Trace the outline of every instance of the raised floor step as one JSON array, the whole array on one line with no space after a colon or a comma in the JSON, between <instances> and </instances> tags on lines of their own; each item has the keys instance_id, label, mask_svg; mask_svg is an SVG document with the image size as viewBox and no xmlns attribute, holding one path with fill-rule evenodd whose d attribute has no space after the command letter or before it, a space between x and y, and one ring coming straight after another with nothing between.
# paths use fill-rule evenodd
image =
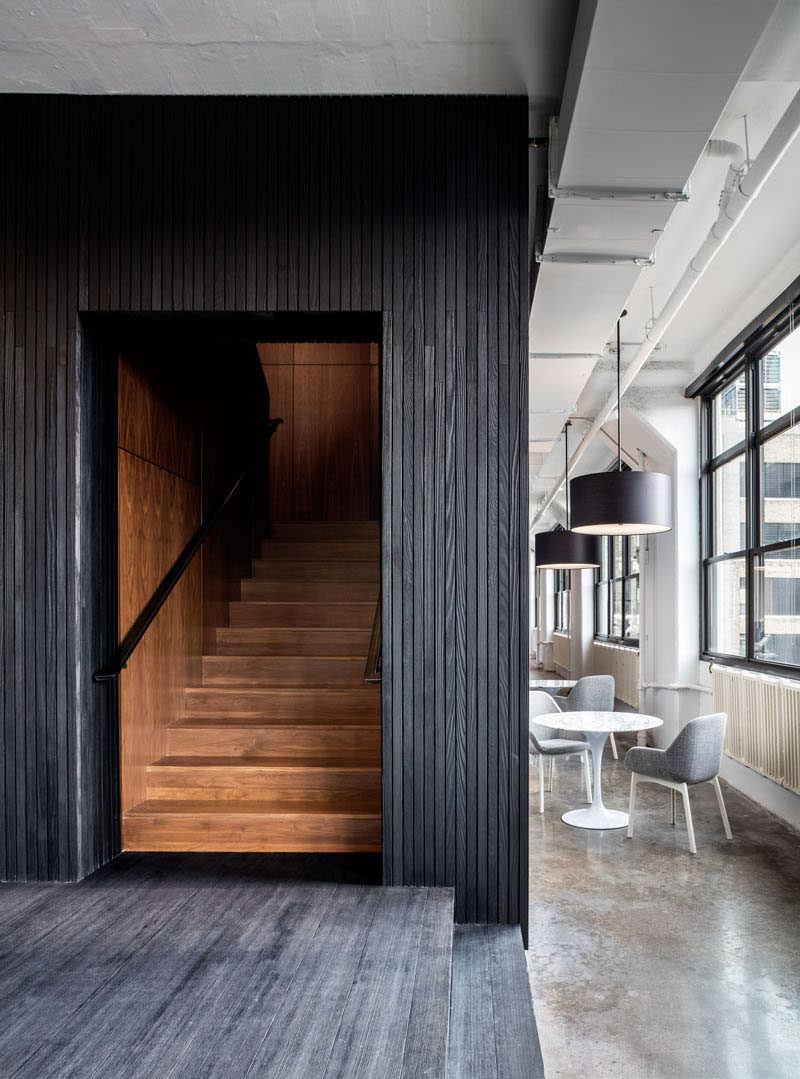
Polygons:
<instances>
[{"instance_id":1,"label":"raised floor step","mask_svg":"<svg viewBox=\"0 0 800 1079\"><path fill-rule=\"evenodd\" d=\"M380 811L381 779L380 761L361 756L348 760L343 753L329 753L324 760L311 761L273 756L240 758L222 757L165 757L149 765L146 771L147 795L152 800L258 801L266 804L290 804L299 809L335 808L342 805Z\"/></svg>"},{"instance_id":2,"label":"raised floor step","mask_svg":"<svg viewBox=\"0 0 800 1079\"><path fill-rule=\"evenodd\" d=\"M336 809L300 812L291 804L265 804L253 801L228 802L222 812L218 802L209 800L185 801L148 799L124 813L122 823L123 848L127 850L178 851L272 851L295 852L331 851L348 852L373 852L381 850L381 812L341 806Z\"/></svg>"},{"instance_id":3,"label":"raised floor step","mask_svg":"<svg viewBox=\"0 0 800 1079\"><path fill-rule=\"evenodd\" d=\"M371 632L366 628L355 629L338 627L320 628L296 627L228 627L216 629L216 655L274 655L359 656L366 659L369 647Z\"/></svg>"},{"instance_id":4,"label":"raised floor step","mask_svg":"<svg viewBox=\"0 0 800 1079\"><path fill-rule=\"evenodd\" d=\"M378 540L380 533L380 526L378 521L281 521L271 523L271 540Z\"/></svg>"},{"instance_id":5,"label":"raised floor step","mask_svg":"<svg viewBox=\"0 0 800 1079\"><path fill-rule=\"evenodd\" d=\"M252 564L252 577L261 580L276 580L347 581L378 582L380 578L380 565L378 559L362 560L302 560L255 558Z\"/></svg>"},{"instance_id":6,"label":"raised floor step","mask_svg":"<svg viewBox=\"0 0 800 1079\"><path fill-rule=\"evenodd\" d=\"M446 1074L449 1079L495 1079L499 1076L544 1079L544 1069L532 1001L524 947L519 927L510 925L458 925L453 928L449 1042Z\"/></svg>"},{"instance_id":7,"label":"raised floor step","mask_svg":"<svg viewBox=\"0 0 800 1079\"><path fill-rule=\"evenodd\" d=\"M216 717L223 715L231 719L249 718L262 723L281 723L292 722L319 725L329 723L380 724L380 686L364 684L356 687L316 687L298 686L263 688L221 687L193 687L186 690L186 718L207 716Z\"/></svg>"},{"instance_id":8,"label":"raised floor step","mask_svg":"<svg viewBox=\"0 0 800 1079\"><path fill-rule=\"evenodd\" d=\"M376 603L379 595L379 582L359 581L299 581L247 579L241 582L241 601L251 601L311 602L320 604L366 602Z\"/></svg>"},{"instance_id":9,"label":"raised floor step","mask_svg":"<svg viewBox=\"0 0 800 1079\"><path fill-rule=\"evenodd\" d=\"M344 725L304 723L278 725L264 723L260 717L254 716L248 720L209 716L185 720L167 730L167 748L170 755L183 756L209 756L242 757L274 754L308 760L316 758L325 759L332 753L349 754L354 760L364 756L380 762L381 744L380 725Z\"/></svg>"},{"instance_id":10,"label":"raised floor step","mask_svg":"<svg viewBox=\"0 0 800 1079\"><path fill-rule=\"evenodd\" d=\"M231 627L248 627L367 628L371 629L375 614L375 602L282 602L276 601L234 602L229 604L229 622Z\"/></svg>"},{"instance_id":11,"label":"raised floor step","mask_svg":"<svg viewBox=\"0 0 800 1079\"><path fill-rule=\"evenodd\" d=\"M301 685L312 686L356 685L363 682L365 665L364 657L272 656L251 655L241 656L218 655L202 657L202 680L204 685L251 685L272 686Z\"/></svg>"},{"instance_id":12,"label":"raised floor step","mask_svg":"<svg viewBox=\"0 0 800 1079\"><path fill-rule=\"evenodd\" d=\"M261 541L261 554L263 558L295 560L334 560L357 561L367 560L378 562L380 555L380 546L378 540L329 540L325 541L305 540L282 541L273 539Z\"/></svg>"}]
</instances>

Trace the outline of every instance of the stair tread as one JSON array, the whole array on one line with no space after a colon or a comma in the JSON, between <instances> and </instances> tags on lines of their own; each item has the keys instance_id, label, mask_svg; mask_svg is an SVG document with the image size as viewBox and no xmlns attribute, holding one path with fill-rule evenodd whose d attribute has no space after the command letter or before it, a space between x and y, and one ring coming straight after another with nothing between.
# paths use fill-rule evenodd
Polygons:
<instances>
[{"instance_id":1,"label":"stair tread","mask_svg":"<svg viewBox=\"0 0 800 1079\"><path fill-rule=\"evenodd\" d=\"M127 817L158 815L190 817L206 814L215 818L235 816L254 816L296 818L300 819L308 817L381 819L381 812L357 807L339 806L335 809L311 806L300 810L296 803L261 803L254 801L232 801L221 802L217 800L170 800L148 799L127 810L122 816Z\"/></svg>"},{"instance_id":2,"label":"stair tread","mask_svg":"<svg viewBox=\"0 0 800 1079\"><path fill-rule=\"evenodd\" d=\"M239 606L244 605L257 607L278 606L300 606L335 607L339 606L346 607L354 606L375 608L375 600L341 599L335 599L314 601L310 600L288 600L274 599L255 599L232 601L230 606ZM346 582L321 582L327 584L342 584ZM257 580L248 577L246 581ZM299 582L289 582L295 585ZM272 584L276 582L265 582Z\"/></svg>"},{"instance_id":3,"label":"stair tread","mask_svg":"<svg viewBox=\"0 0 800 1079\"><path fill-rule=\"evenodd\" d=\"M380 556L380 545L378 539L331 539L327 540L313 539L281 539L261 541L261 557L276 560L305 560L318 561L324 559L330 559L338 561L377 561Z\"/></svg>"},{"instance_id":4,"label":"stair tread","mask_svg":"<svg viewBox=\"0 0 800 1079\"><path fill-rule=\"evenodd\" d=\"M344 540L380 539L380 524L377 520L363 519L351 521L273 521L271 525L271 535L263 539L270 540L296 541L329 539Z\"/></svg>"},{"instance_id":5,"label":"stair tread","mask_svg":"<svg viewBox=\"0 0 800 1079\"><path fill-rule=\"evenodd\" d=\"M346 695L355 692L364 695L370 693L376 697L380 697L380 685L375 683L360 683L353 686L340 684L327 687L322 687L305 683L289 683L278 686L270 687L243 687L242 692L263 694L275 694L289 696L300 694L318 695L320 691L324 688L326 693L330 693ZM214 687L198 685L186 687L186 693L225 693L232 694L241 691L232 686Z\"/></svg>"},{"instance_id":6,"label":"stair tread","mask_svg":"<svg viewBox=\"0 0 800 1079\"><path fill-rule=\"evenodd\" d=\"M208 756L166 756L151 763L147 768L219 768L240 770L250 768L257 770L325 771L334 770L338 771L381 772L380 762L375 762L373 755L359 755L349 752L341 755L331 754L323 760L311 760L281 756L243 757Z\"/></svg>"},{"instance_id":7,"label":"stair tread","mask_svg":"<svg viewBox=\"0 0 800 1079\"><path fill-rule=\"evenodd\" d=\"M249 636L288 634L292 634L299 637L307 634L311 631L315 634L325 635L350 634L359 638L370 632L359 627L322 626L318 627L278 626L253 626L237 627L225 626L216 628L217 634L234 635L245 634Z\"/></svg>"},{"instance_id":8,"label":"stair tread","mask_svg":"<svg viewBox=\"0 0 800 1079\"><path fill-rule=\"evenodd\" d=\"M328 730L332 729L353 730L373 730L379 725L377 713L374 722L366 722L356 719L351 721L338 719L327 721L321 720L317 717L285 719L273 721L269 717L249 714L237 715L228 714L215 716L191 716L171 723L167 729L202 728L214 727L225 728L246 728L261 727L278 730L300 729L305 730Z\"/></svg>"},{"instance_id":9,"label":"stair tread","mask_svg":"<svg viewBox=\"0 0 800 1079\"><path fill-rule=\"evenodd\" d=\"M249 653L204 653L202 657L204 660L223 661L238 660L257 661L266 660L283 662L289 660L311 661L315 660L356 662L364 657L359 654L347 653L341 655L329 653L316 653L286 652L279 655L253 655Z\"/></svg>"}]
</instances>

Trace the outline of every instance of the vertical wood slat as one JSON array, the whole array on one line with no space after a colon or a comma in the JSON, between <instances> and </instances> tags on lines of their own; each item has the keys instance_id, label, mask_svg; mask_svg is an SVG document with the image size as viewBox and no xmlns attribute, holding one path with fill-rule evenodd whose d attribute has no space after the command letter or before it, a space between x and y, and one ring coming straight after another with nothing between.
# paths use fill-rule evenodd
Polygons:
<instances>
[{"instance_id":1,"label":"vertical wood slat","mask_svg":"<svg viewBox=\"0 0 800 1079\"><path fill-rule=\"evenodd\" d=\"M527 885L525 710L527 569L525 420L526 416L526 111L524 99L42 99L5 98L0 105L8 147L0 194L4 242L0 287L3 354L3 667L4 733L2 875L73 878L105 860L116 849L113 697L90 682L91 664L106 646L114 588L97 589L98 580L112 580L109 476L99 467L111 430L107 360L83 311L382 310L382 393L384 637L384 875L387 883L455 884L458 919L524 920ZM60 160L59 170L38 168L42 160Z\"/></svg>"}]
</instances>

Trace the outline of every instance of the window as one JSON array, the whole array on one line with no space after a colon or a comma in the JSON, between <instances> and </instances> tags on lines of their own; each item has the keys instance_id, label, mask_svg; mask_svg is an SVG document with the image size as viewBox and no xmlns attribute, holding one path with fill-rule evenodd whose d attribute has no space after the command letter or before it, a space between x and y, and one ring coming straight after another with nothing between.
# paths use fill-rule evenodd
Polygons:
<instances>
[{"instance_id":1,"label":"window","mask_svg":"<svg viewBox=\"0 0 800 1079\"><path fill-rule=\"evenodd\" d=\"M569 633L570 625L570 570L553 570L554 586L554 631L564 633Z\"/></svg>"},{"instance_id":2,"label":"window","mask_svg":"<svg viewBox=\"0 0 800 1079\"><path fill-rule=\"evenodd\" d=\"M639 560L640 542L639 537L601 537L601 565L595 574L595 638L637 646L639 641L640 604L639 591Z\"/></svg>"},{"instance_id":3,"label":"window","mask_svg":"<svg viewBox=\"0 0 800 1079\"><path fill-rule=\"evenodd\" d=\"M800 668L800 329L793 328L796 301L761 323L732 356L732 362L703 393L703 532L702 539L704 610L702 653L761 668Z\"/></svg>"}]
</instances>

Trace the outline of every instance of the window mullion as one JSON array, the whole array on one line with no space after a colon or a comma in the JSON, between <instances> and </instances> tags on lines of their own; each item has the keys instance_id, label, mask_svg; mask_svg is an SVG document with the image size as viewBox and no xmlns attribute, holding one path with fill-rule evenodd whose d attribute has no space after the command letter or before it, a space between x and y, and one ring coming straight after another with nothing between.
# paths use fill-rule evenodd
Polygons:
<instances>
[{"instance_id":1,"label":"window mullion","mask_svg":"<svg viewBox=\"0 0 800 1079\"><path fill-rule=\"evenodd\" d=\"M760 513L759 480L757 464L757 435L759 423L760 381L760 363L752 354L748 354L746 367L747 377L746 415L747 435L745 451L745 478L747 555L746 560L746 654L748 659L755 659L755 561L754 550L760 539Z\"/></svg>"}]
</instances>

